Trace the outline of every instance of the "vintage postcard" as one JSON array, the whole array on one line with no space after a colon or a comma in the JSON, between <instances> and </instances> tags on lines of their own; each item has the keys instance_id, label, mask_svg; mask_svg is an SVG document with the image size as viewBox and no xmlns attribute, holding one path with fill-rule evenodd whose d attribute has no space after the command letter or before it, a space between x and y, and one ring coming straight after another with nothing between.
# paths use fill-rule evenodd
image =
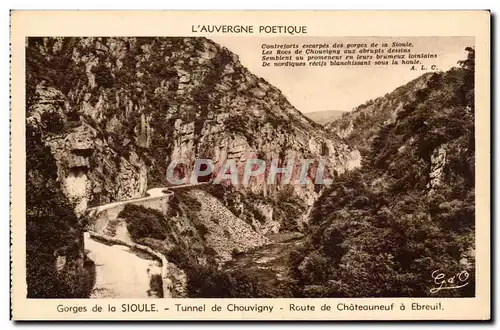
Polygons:
<instances>
[{"instance_id":1,"label":"vintage postcard","mask_svg":"<svg viewBox=\"0 0 500 330\"><path fill-rule=\"evenodd\" d=\"M11 316L18 320L490 320L490 301L490 11L11 11Z\"/></svg>"}]
</instances>

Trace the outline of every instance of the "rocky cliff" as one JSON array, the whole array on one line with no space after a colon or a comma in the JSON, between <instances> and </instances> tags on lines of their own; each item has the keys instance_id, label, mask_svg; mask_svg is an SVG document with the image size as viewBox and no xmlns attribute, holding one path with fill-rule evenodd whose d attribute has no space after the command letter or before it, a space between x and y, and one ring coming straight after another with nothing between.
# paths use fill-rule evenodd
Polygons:
<instances>
[{"instance_id":1,"label":"rocky cliff","mask_svg":"<svg viewBox=\"0 0 500 330\"><path fill-rule=\"evenodd\" d=\"M28 125L26 129L26 245L26 266L27 298L86 298L93 286L94 263L86 257L84 249L82 225L74 211L70 202L63 192L59 183L55 160L52 155L49 147L44 144L44 133L39 129Z\"/></svg>"},{"instance_id":2,"label":"rocky cliff","mask_svg":"<svg viewBox=\"0 0 500 330\"><path fill-rule=\"evenodd\" d=\"M342 173L359 165L359 153L345 144L334 133L329 133L305 117L291 105L278 89L248 71L239 61L237 55L205 38L29 38L27 42L27 124L47 132L45 140L56 160L59 179L65 193L75 205L77 213L89 206L143 195L147 187L168 185L165 176L167 166L172 160L181 159L193 164L195 156L210 159L218 166L229 158L240 164L249 158L272 159L303 158L326 159L331 173ZM280 187L256 180L246 189L263 196L275 196ZM294 186L294 193L310 206L317 195L314 185Z\"/></svg>"}]
</instances>

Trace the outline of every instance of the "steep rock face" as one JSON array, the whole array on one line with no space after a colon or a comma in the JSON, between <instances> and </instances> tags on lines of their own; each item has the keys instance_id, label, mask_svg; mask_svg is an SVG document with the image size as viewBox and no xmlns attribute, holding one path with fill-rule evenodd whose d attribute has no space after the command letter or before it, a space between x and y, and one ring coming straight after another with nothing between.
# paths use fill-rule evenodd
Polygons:
<instances>
[{"instance_id":1,"label":"steep rock face","mask_svg":"<svg viewBox=\"0 0 500 330\"><path fill-rule=\"evenodd\" d=\"M430 173L429 176L430 178L428 186L430 189L438 188L444 180L443 176L444 170L446 163L446 150L444 146L440 146L439 148L435 149L431 157Z\"/></svg>"},{"instance_id":2,"label":"steep rock face","mask_svg":"<svg viewBox=\"0 0 500 330\"><path fill-rule=\"evenodd\" d=\"M143 195L147 186L147 170L145 164L133 151L127 160L111 148L105 138L94 128L84 121L78 120L72 120L69 103L62 93L50 87L39 84L36 89L32 106L28 110L27 124L33 127L49 133L45 139L45 143L49 147L56 161L58 177L63 191L75 208L76 214L81 214L88 206L103 204L113 200L127 199Z\"/></svg>"},{"instance_id":3,"label":"steep rock face","mask_svg":"<svg viewBox=\"0 0 500 330\"><path fill-rule=\"evenodd\" d=\"M26 263L27 298L87 298L92 287L94 268L93 262L87 259L84 252L82 228L76 216L68 199L63 192L57 179L56 162L52 156L49 148L43 143L47 135L38 126L29 121L26 127ZM45 104L50 109L54 109L52 104ZM48 116L52 116L52 112L48 112Z\"/></svg>"},{"instance_id":4,"label":"steep rock face","mask_svg":"<svg viewBox=\"0 0 500 330\"><path fill-rule=\"evenodd\" d=\"M78 208L141 195L146 187L168 185L165 174L170 161L182 159L192 166L195 157L211 159L217 169L228 159L235 160L241 173L246 158L258 158L268 161L278 159L281 165L287 158L326 160L329 173L342 173L360 165L359 153L345 144L335 134L329 133L305 117L290 104L277 88L251 73L241 65L236 55L205 38L29 38L27 45L28 84L27 89L28 116L56 111L66 124L49 142L58 162L59 173L67 194L74 199ZM311 205L316 197L313 171L307 176L311 184L294 187L294 193ZM265 196L275 196L281 185L268 185L263 179L250 180L249 190ZM54 106L42 99L57 101L63 108L51 111ZM40 90L49 90L44 97L40 97Z\"/></svg>"}]
</instances>

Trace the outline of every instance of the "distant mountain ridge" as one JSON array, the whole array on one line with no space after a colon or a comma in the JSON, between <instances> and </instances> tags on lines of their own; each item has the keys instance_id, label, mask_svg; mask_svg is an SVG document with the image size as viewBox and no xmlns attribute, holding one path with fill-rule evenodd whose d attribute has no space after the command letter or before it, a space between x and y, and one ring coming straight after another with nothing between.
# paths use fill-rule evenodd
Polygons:
<instances>
[{"instance_id":1,"label":"distant mountain ridge","mask_svg":"<svg viewBox=\"0 0 500 330\"><path fill-rule=\"evenodd\" d=\"M368 101L341 116L326 124L325 127L347 141L352 146L364 153L368 150L374 136L381 126L395 120L399 111L402 110L405 104L415 99L418 92L426 87L429 80L433 75L433 73L427 73L397 88L393 91L382 96Z\"/></svg>"},{"instance_id":2,"label":"distant mountain ridge","mask_svg":"<svg viewBox=\"0 0 500 330\"><path fill-rule=\"evenodd\" d=\"M335 110L324 110L326 111L321 111L307 112L303 113L305 116L317 123L321 125L324 125L342 116L347 111Z\"/></svg>"}]
</instances>

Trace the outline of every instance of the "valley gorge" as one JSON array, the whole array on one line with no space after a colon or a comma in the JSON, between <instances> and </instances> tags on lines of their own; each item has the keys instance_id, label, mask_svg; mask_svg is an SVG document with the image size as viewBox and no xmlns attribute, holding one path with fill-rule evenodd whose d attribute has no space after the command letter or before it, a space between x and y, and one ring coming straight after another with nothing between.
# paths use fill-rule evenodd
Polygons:
<instances>
[{"instance_id":1,"label":"valley gorge","mask_svg":"<svg viewBox=\"0 0 500 330\"><path fill-rule=\"evenodd\" d=\"M137 245L153 252L147 257L129 259L145 272L152 263L163 282L162 297L340 297L426 295L418 269L430 270L440 261L457 271L474 268L474 164L473 123L474 115L471 50L466 61L448 72L424 75L386 95L365 104L323 126L307 118L289 102L280 90L244 67L235 53L206 38L91 37L87 38L28 38L26 44L27 69L26 104L28 297L92 297L96 284L96 273L121 267L96 267L96 259L117 261L90 253L85 245L122 255ZM324 160L333 183L328 186L316 185L317 163L306 174L306 185L285 184L280 176L274 185L261 178L252 178L248 185L212 184L213 176L199 184L172 185L166 178L168 164L179 159L192 166L198 158L213 160L215 168L233 160L241 178L246 160L259 159L284 166L288 159ZM83 233L106 237L110 246L98 246ZM141 292L148 290L146 276L138 282ZM424 235L428 241L416 244L414 237ZM188 176L188 169L180 166L179 175ZM122 294L135 296L142 294L132 290ZM422 283L408 290L408 282ZM434 241L444 241L442 251ZM101 276L98 283L108 283ZM374 283L387 283L375 288Z\"/></svg>"},{"instance_id":2,"label":"valley gorge","mask_svg":"<svg viewBox=\"0 0 500 330\"><path fill-rule=\"evenodd\" d=\"M205 38L29 38L27 42L27 127L41 137L44 150L49 150L57 187L78 218L94 221L86 217L89 208L114 202L143 197L148 189L169 186L165 178L167 165L173 160L182 159L194 164L195 158L212 159L217 167L228 159L240 164L252 158L284 163L286 159L325 158L329 172L339 174L360 165L359 153L305 117L288 102L278 89L252 74L239 63L237 55ZM264 245L266 234L300 230L307 225L305 214L319 194L313 182L315 173L310 171L308 185L273 185L254 177L246 187L215 186L199 191L187 191L173 201L168 216L188 223L177 231L173 242L148 242L161 245L160 250L168 254L181 245L183 249L191 239L185 236L190 229L196 238L205 224L196 224L189 218L195 210L183 199L201 200L204 206L214 204L231 220L241 224L213 232L214 243L198 242L189 248L211 249L220 262L231 259L232 251L244 252L247 248ZM231 240L228 236L238 234L244 226L257 239L241 245L246 239ZM200 261L202 265L207 261L205 256Z\"/></svg>"}]
</instances>

